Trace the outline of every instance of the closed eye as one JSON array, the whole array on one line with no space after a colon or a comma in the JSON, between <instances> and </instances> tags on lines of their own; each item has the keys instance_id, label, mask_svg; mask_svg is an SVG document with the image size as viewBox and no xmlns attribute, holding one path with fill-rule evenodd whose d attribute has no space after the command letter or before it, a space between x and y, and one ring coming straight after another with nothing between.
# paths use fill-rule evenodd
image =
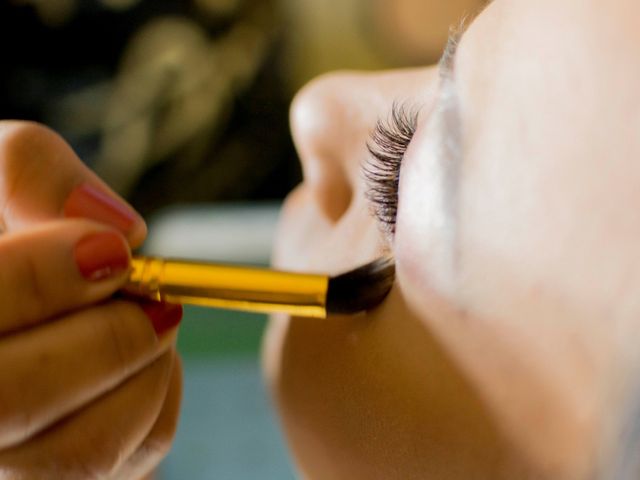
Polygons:
<instances>
[{"instance_id":1,"label":"closed eye","mask_svg":"<svg viewBox=\"0 0 640 480\"><path fill-rule=\"evenodd\" d=\"M367 145L370 156L363 166L364 175L367 185L366 197L370 202L372 213L380 223L384 231L392 235L395 233L396 218L398 206L398 190L400 174L400 169L404 155L414 135L417 124L419 109L409 104L394 103L389 118L385 120L378 120Z\"/></svg>"},{"instance_id":2,"label":"closed eye","mask_svg":"<svg viewBox=\"0 0 640 480\"><path fill-rule=\"evenodd\" d=\"M415 133L420 109L410 103L402 103L394 102L389 119L379 119L366 145L370 155L362 167L367 187L366 197L369 201L373 216L377 218L384 232L393 237L395 232L399 193L400 168L406 151ZM436 105L433 112L441 125L439 129L442 160L459 159L458 148L460 144L459 131L459 118L457 114L457 98L454 87L455 59L461 37L467 25L464 20L459 27L452 30L439 65L440 75L440 87ZM457 173L459 162L449 161L448 171ZM451 188L451 195L456 190Z\"/></svg>"}]
</instances>

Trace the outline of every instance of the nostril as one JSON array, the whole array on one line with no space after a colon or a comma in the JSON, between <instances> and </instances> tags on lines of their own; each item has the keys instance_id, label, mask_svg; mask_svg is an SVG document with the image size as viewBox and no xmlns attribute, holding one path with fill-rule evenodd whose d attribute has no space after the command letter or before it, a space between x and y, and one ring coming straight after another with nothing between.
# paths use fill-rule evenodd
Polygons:
<instances>
[{"instance_id":1,"label":"nostril","mask_svg":"<svg viewBox=\"0 0 640 480\"><path fill-rule=\"evenodd\" d=\"M334 169L325 169L318 175L309 182L314 195L323 214L333 223L337 223L348 210L352 200L353 194L353 190L351 185L344 174L340 173L341 169L334 165Z\"/></svg>"}]
</instances>

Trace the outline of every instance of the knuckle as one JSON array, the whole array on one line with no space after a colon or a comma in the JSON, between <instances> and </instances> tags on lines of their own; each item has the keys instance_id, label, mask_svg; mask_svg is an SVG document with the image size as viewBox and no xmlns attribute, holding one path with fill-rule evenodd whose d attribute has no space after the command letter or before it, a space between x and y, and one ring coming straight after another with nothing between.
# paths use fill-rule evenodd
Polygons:
<instances>
[{"instance_id":1,"label":"knuckle","mask_svg":"<svg viewBox=\"0 0 640 480\"><path fill-rule=\"evenodd\" d=\"M179 410L181 393L181 374L180 376L181 363L179 359L175 354L167 353L166 355L169 362L170 372L170 376L166 379L169 383L164 399L163 406L155 425L145 441L154 451L163 456L169 451L177 431L178 418L177 414Z\"/></svg>"},{"instance_id":2,"label":"knuckle","mask_svg":"<svg viewBox=\"0 0 640 480\"><path fill-rule=\"evenodd\" d=\"M0 137L0 167L3 177L12 184L16 179L24 177L26 172L30 172L39 161L48 158L45 154L54 144L64 143L61 137L51 129L41 124L25 121L11 122L10 126L5 129Z\"/></svg>"},{"instance_id":3,"label":"knuckle","mask_svg":"<svg viewBox=\"0 0 640 480\"><path fill-rule=\"evenodd\" d=\"M31 121L12 121L0 131L0 144L2 147L2 153L12 154L14 152L19 153L33 148L44 141L49 141L53 140L60 141L61 137L54 131L45 125Z\"/></svg>"},{"instance_id":4,"label":"knuckle","mask_svg":"<svg viewBox=\"0 0 640 480\"><path fill-rule=\"evenodd\" d=\"M30 254L19 255L18 270L20 272L23 288L20 294L25 296L31 310L27 315L31 319L41 318L42 312L46 311L51 300L47 286L47 282L43 280L38 264Z\"/></svg>"},{"instance_id":5,"label":"knuckle","mask_svg":"<svg viewBox=\"0 0 640 480\"><path fill-rule=\"evenodd\" d=\"M73 480L78 480L82 479L91 480L97 480L104 475L97 471L96 467L81 459L70 457L58 458L57 464L53 466L41 466L39 469L39 473L46 475L55 472L55 477L53 476L50 478L63 478ZM36 478L48 478L46 477L33 477Z\"/></svg>"},{"instance_id":6,"label":"knuckle","mask_svg":"<svg viewBox=\"0 0 640 480\"><path fill-rule=\"evenodd\" d=\"M139 448L135 455L138 462L147 464L151 463L157 465L170 452L175 434L175 429L170 431L152 431Z\"/></svg>"},{"instance_id":7,"label":"knuckle","mask_svg":"<svg viewBox=\"0 0 640 480\"><path fill-rule=\"evenodd\" d=\"M124 319L128 317L130 313L126 305L119 302L114 302L109 308L106 325L107 341L110 347L109 351L111 354L111 361L123 371L129 370L129 365L134 355L135 348L130 338L125 333Z\"/></svg>"},{"instance_id":8,"label":"knuckle","mask_svg":"<svg viewBox=\"0 0 640 480\"><path fill-rule=\"evenodd\" d=\"M157 458L159 460L167 455L170 451L175 433L175 431L166 431L154 431L147 438L141 448L144 452L146 457L151 458Z\"/></svg>"},{"instance_id":9,"label":"knuckle","mask_svg":"<svg viewBox=\"0 0 640 480\"><path fill-rule=\"evenodd\" d=\"M0 284L4 290L0 295L0 299L4 300L0 321L4 328L10 330L16 326L25 327L30 326L46 315L49 305L52 300L47 283L40 272L40 266L30 253L30 249L12 249L13 245L4 243L0 249L0 258L3 258L3 266L0 270Z\"/></svg>"},{"instance_id":10,"label":"knuckle","mask_svg":"<svg viewBox=\"0 0 640 480\"><path fill-rule=\"evenodd\" d=\"M35 464L40 471L50 475L56 473L50 477L44 476L35 478L61 478L75 480L95 480L108 478L117 470L124 460L123 455L125 440L122 433L116 428L105 436L101 430L96 432L86 431L82 438L69 441L64 441L52 446L54 450L50 456ZM41 459L37 457L31 461L33 466L33 460L37 461ZM42 448L41 444L38 449Z\"/></svg>"},{"instance_id":11,"label":"knuckle","mask_svg":"<svg viewBox=\"0 0 640 480\"><path fill-rule=\"evenodd\" d=\"M31 403L24 401L26 394L25 385L19 384L10 389L4 389L0 394L0 423L2 435L0 433L0 448L5 448L16 444L22 441L34 431L34 426Z\"/></svg>"},{"instance_id":12,"label":"knuckle","mask_svg":"<svg viewBox=\"0 0 640 480\"><path fill-rule=\"evenodd\" d=\"M125 375L132 373L138 368L155 344L155 340L149 326L145 324L147 320L136 305L130 302L117 300L110 302L105 308L106 321L104 323L104 338L107 343L106 351L111 363Z\"/></svg>"},{"instance_id":13,"label":"knuckle","mask_svg":"<svg viewBox=\"0 0 640 480\"><path fill-rule=\"evenodd\" d=\"M56 180L46 176L46 172L59 170L60 163L69 157L70 148L61 136L48 127L38 123L26 121L12 121L5 125L0 124L0 211L5 217L26 196L33 195L33 190L37 187L34 182L51 182Z\"/></svg>"},{"instance_id":14,"label":"knuckle","mask_svg":"<svg viewBox=\"0 0 640 480\"><path fill-rule=\"evenodd\" d=\"M73 480L96 480L104 478L113 467L105 458L102 454L86 455L78 455L78 451L70 450L69 451L60 453L55 461L55 465L41 465L39 470L46 475L53 475L50 477L33 477L36 478L63 478Z\"/></svg>"}]
</instances>

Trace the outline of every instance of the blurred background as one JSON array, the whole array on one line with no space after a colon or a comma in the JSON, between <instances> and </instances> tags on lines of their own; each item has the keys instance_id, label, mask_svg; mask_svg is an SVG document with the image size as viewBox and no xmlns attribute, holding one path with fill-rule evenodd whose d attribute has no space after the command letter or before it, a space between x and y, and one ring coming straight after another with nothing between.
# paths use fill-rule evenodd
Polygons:
<instances>
[{"instance_id":1,"label":"blurred background","mask_svg":"<svg viewBox=\"0 0 640 480\"><path fill-rule=\"evenodd\" d=\"M288 106L297 89L317 74L336 69L383 69L428 64L438 60L450 27L482 6L485 0L4 0L0 2L0 42L4 46L0 64L0 117L41 121L63 134L82 159L150 220L150 236L145 246L146 253L267 265L279 204L287 192L302 179L288 131ZM157 479L281 479L296 478L260 378L259 347L265 317L187 308L178 344L185 363L185 390L180 427L174 448L158 473Z\"/></svg>"}]
</instances>

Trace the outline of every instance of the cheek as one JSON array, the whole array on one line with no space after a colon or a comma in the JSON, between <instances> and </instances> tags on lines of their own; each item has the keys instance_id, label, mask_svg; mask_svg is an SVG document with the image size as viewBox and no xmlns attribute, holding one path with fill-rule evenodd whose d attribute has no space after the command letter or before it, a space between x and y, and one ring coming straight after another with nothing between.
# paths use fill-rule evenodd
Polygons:
<instances>
[{"instance_id":1,"label":"cheek","mask_svg":"<svg viewBox=\"0 0 640 480\"><path fill-rule=\"evenodd\" d=\"M289 440L303 473L312 478L448 478L455 464L456 478L495 478L487 473L510 452L483 405L465 378L420 321L407 307L399 289L394 289L381 307L365 316L329 318L320 322L301 319L281 319L271 324L267 341L277 345L278 357L270 362L270 386L279 406Z\"/></svg>"},{"instance_id":2,"label":"cheek","mask_svg":"<svg viewBox=\"0 0 640 480\"><path fill-rule=\"evenodd\" d=\"M466 342L491 353L479 361L466 358L473 374L503 417L506 426L536 458L560 461L550 450L549 438L564 439L553 447L564 452L564 463L578 469L586 465L584 452L594 451L612 439L607 435L616 429L621 399L628 394L637 361L638 301L631 292L638 283L638 252L630 247L639 232L636 215L629 215L619 206L629 201L638 190L616 174L613 168L590 170L588 152L564 156L560 147L547 157L526 158L525 151L543 152L542 146L521 145L507 151L504 141L495 138L491 144L500 147L468 155L461 194L459 242L459 267L455 302L473 318L461 334L470 329L478 333L472 338L457 337L453 342ZM523 429L536 415L556 430L540 436L541 429ZM572 157L581 159L579 166L571 162Z\"/></svg>"},{"instance_id":3,"label":"cheek","mask_svg":"<svg viewBox=\"0 0 640 480\"><path fill-rule=\"evenodd\" d=\"M403 165L395 246L399 282L416 312L422 312L421 319L457 361L495 414L501 426L519 447L535 462L551 464L559 470L583 468L588 460L583 456L597 444L603 405L596 396L603 391L606 370L603 361L610 352L602 330L584 330L588 312L575 309L542 287L543 283L531 274L537 269L552 280L565 259L546 260L539 250L554 232L549 222L559 211L544 215L546 203L534 204L540 219L537 226L530 224L532 216L519 217L519 212L533 205L526 198L523 185L510 184L502 189L495 183L479 182L472 185L477 196L469 196L470 187L463 183L459 198L447 198L447 179L434 145L424 135L411 145ZM464 172L465 182L478 181L472 174ZM531 234L518 236L518 226ZM494 175L509 175L503 170L494 170ZM461 206L455 212L450 206L458 202ZM549 253L559 246L551 245Z\"/></svg>"}]
</instances>

